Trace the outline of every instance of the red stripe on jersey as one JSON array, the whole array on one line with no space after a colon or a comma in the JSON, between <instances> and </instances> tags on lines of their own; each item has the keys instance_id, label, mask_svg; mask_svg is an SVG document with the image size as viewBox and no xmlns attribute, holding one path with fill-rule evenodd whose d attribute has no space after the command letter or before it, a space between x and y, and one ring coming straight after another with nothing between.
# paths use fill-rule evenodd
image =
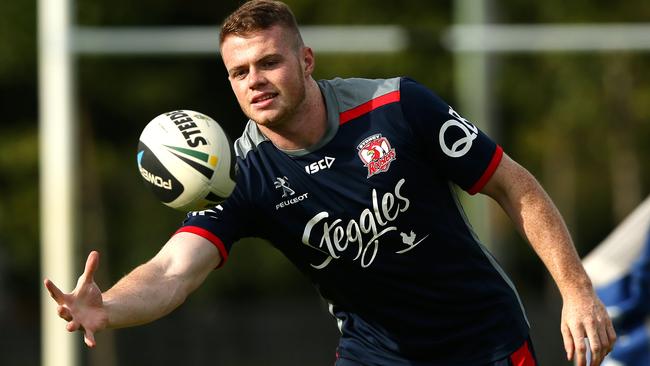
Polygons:
<instances>
[{"instance_id":1,"label":"red stripe on jersey","mask_svg":"<svg viewBox=\"0 0 650 366\"><path fill-rule=\"evenodd\" d=\"M182 227L175 232L174 235L181 232L187 232L195 234L200 236L206 239L216 246L221 256L221 261L216 268L219 268L224 265L228 257L228 253L221 239L212 233L202 228L194 226L186 226Z\"/></svg>"},{"instance_id":2,"label":"red stripe on jersey","mask_svg":"<svg viewBox=\"0 0 650 366\"><path fill-rule=\"evenodd\" d=\"M400 94L399 90L382 95L347 111L340 113L339 120L339 124L342 125L371 111L382 106L391 103L400 101Z\"/></svg>"},{"instance_id":3,"label":"red stripe on jersey","mask_svg":"<svg viewBox=\"0 0 650 366\"><path fill-rule=\"evenodd\" d=\"M513 366L537 366L534 358L532 355L528 346L528 341L527 341L510 356L510 360Z\"/></svg>"},{"instance_id":4,"label":"red stripe on jersey","mask_svg":"<svg viewBox=\"0 0 650 366\"><path fill-rule=\"evenodd\" d=\"M490 162L483 174L480 178L467 192L472 195L476 194L485 186L496 170L502 158L503 154L503 149L497 144L496 149Z\"/></svg>"}]
</instances>

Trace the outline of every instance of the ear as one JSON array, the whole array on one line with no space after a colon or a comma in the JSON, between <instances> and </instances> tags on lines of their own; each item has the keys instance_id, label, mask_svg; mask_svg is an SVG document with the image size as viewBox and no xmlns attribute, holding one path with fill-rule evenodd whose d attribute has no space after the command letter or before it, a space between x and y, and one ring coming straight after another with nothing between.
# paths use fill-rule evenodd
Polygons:
<instances>
[{"instance_id":1,"label":"ear","mask_svg":"<svg viewBox=\"0 0 650 366\"><path fill-rule=\"evenodd\" d=\"M311 76L314 70L315 66L315 57L313 51L310 47L303 47L302 50L302 55L301 55L303 70L305 74L306 77Z\"/></svg>"}]
</instances>

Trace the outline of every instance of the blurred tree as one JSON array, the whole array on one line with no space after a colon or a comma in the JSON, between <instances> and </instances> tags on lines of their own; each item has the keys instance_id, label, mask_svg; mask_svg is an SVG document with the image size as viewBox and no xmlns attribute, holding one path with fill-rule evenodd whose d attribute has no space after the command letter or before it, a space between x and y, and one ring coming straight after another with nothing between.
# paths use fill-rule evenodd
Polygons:
<instances>
[{"instance_id":1,"label":"blurred tree","mask_svg":"<svg viewBox=\"0 0 650 366\"><path fill-rule=\"evenodd\" d=\"M567 218L581 255L597 244L636 203L650 192L650 58L647 52L619 53L555 53L499 56L493 89L503 145L507 152L537 175ZM84 145L79 167L84 195L79 207L82 217L80 258L93 248L102 248L105 274L99 281L104 288L137 264L149 258L178 226L185 216L158 203L141 183L134 155L140 131L149 120L165 111L181 108L203 111L221 123L232 138L240 134L245 122L229 86L217 52L213 57L83 56L78 59L78 108ZM7 366L38 363L38 295L40 291L38 240L38 171L36 43L36 2L0 1L0 85L3 120L0 124L0 286L0 323L12 330L0 335L0 351ZM206 324L206 330L181 328L190 338L229 341L229 336L217 330L222 324L232 330L239 324L262 324L292 336L288 326L282 329L257 303L278 311L273 315L307 335L309 331L279 313L280 297L302 305L300 298L315 299L315 291L279 253L262 241L246 240L235 246L229 264L209 279L185 307L162 324L121 332L116 337L119 364L139 357L129 353L135 343L149 337L151 349L161 351L160 362L168 361L157 342L181 324ZM288 0L301 24L398 24L408 29L410 40L407 50L398 54L317 54L317 79L338 76L385 77L406 74L426 84L453 105L452 59L439 43L440 32L451 23L451 1L404 0L399 2ZM77 23L84 26L216 25L220 21L242 1L235 0L187 3L172 0L110 1L79 0L74 4ZM618 2L595 0L533 2L520 0L494 0L496 21L505 23L620 22L645 22L650 16L650 8L641 0ZM544 269L508 223L502 223L502 239L507 242L510 272L523 292L540 292L545 279ZM195 363L200 363L200 357L215 357L213 343L172 339L167 342L169 353L196 354ZM240 355L256 353L240 329L231 353L220 360L227 363ZM329 342L336 337L332 326L318 325ZM318 322L317 316L295 307L289 310ZM263 330L257 331L254 342L266 342ZM306 364L305 359L296 358L292 364ZM300 346L316 353L306 341ZM174 351L174 343L186 348ZM319 357L327 360L327 348Z\"/></svg>"}]
</instances>

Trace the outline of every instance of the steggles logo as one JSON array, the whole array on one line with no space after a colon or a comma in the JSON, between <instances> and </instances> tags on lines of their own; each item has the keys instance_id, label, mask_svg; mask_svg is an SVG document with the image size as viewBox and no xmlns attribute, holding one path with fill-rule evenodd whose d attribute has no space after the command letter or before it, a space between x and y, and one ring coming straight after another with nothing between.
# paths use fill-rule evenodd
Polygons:
<instances>
[{"instance_id":1,"label":"steggles logo","mask_svg":"<svg viewBox=\"0 0 650 366\"><path fill-rule=\"evenodd\" d=\"M400 234L404 248L394 253L403 254L416 248L428 235L421 237L412 230L403 233L394 223L400 215L408 210L410 206L410 200L401 192L406 180L400 179L392 192L386 192L380 197L375 189L372 190L372 207L363 209L356 219L351 219L346 222L342 219L330 216L329 212L323 211L316 214L306 223L302 237L302 243L327 255L326 259L321 264L310 264L314 268L319 270L328 266L334 260L341 258L345 252L356 253L352 261L357 261L363 269L371 266L378 254L382 237L391 232L396 231Z\"/></svg>"},{"instance_id":2,"label":"steggles logo","mask_svg":"<svg viewBox=\"0 0 650 366\"><path fill-rule=\"evenodd\" d=\"M392 148L388 140L380 134L375 134L363 140L357 147L359 157L368 169L368 178L376 174L388 171L389 168L392 161L396 159L396 152L394 148Z\"/></svg>"}]
</instances>

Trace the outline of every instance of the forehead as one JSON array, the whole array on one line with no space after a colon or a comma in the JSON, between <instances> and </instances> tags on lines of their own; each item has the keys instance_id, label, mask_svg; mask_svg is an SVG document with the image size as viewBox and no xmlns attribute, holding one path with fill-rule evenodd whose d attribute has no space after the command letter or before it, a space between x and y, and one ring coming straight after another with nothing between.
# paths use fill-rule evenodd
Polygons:
<instances>
[{"instance_id":1,"label":"forehead","mask_svg":"<svg viewBox=\"0 0 650 366\"><path fill-rule=\"evenodd\" d=\"M285 29L279 26L275 26L268 29L257 31L243 35L231 34L225 37L221 46L221 54L224 62L227 68L233 67L243 63L251 62L270 54L287 54L295 43L294 36Z\"/></svg>"}]
</instances>

